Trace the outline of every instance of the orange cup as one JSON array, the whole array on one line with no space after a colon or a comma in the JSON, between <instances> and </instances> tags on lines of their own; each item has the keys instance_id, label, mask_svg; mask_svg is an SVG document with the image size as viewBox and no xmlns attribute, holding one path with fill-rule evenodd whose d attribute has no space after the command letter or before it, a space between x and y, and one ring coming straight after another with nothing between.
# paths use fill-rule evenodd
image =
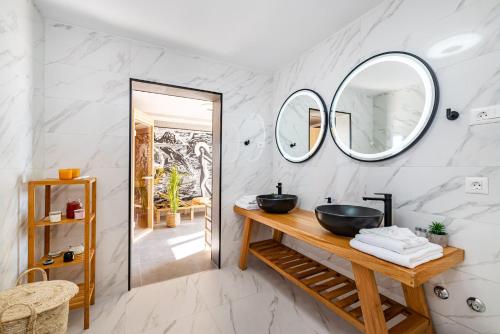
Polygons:
<instances>
[{"instance_id":1,"label":"orange cup","mask_svg":"<svg viewBox=\"0 0 500 334\"><path fill-rule=\"evenodd\" d=\"M75 168L71 169L72 171L72 177L73 179L76 178L80 177L81 171L80 173L80 168Z\"/></svg>"},{"instance_id":2,"label":"orange cup","mask_svg":"<svg viewBox=\"0 0 500 334\"><path fill-rule=\"evenodd\" d=\"M59 169L59 179L64 180L71 180L73 178L72 175L72 169Z\"/></svg>"}]
</instances>

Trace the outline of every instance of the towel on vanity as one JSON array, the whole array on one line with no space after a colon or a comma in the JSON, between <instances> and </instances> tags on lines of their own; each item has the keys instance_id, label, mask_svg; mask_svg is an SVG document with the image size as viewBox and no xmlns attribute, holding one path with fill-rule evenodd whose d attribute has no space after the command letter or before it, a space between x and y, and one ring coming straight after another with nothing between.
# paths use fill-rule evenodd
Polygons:
<instances>
[{"instance_id":1,"label":"towel on vanity","mask_svg":"<svg viewBox=\"0 0 500 334\"><path fill-rule=\"evenodd\" d=\"M360 233L355 236L356 240L375 246L389 250L393 251L400 254L411 254L428 246L429 242L426 238L414 236L418 240L414 240L409 244L415 244L415 246L409 247L407 242L406 242L385 237L372 233L366 233L362 234Z\"/></svg>"},{"instance_id":2,"label":"towel on vanity","mask_svg":"<svg viewBox=\"0 0 500 334\"><path fill-rule=\"evenodd\" d=\"M351 247L384 260L409 268L413 268L419 265L441 257L443 256L443 248L439 245L430 243L424 248L414 252L411 254L400 254L390 250L367 244L354 238L350 242Z\"/></svg>"},{"instance_id":3,"label":"towel on vanity","mask_svg":"<svg viewBox=\"0 0 500 334\"><path fill-rule=\"evenodd\" d=\"M258 210L259 208L257 204L256 195L245 195L236 200L235 205L241 208L248 210Z\"/></svg>"},{"instance_id":4,"label":"towel on vanity","mask_svg":"<svg viewBox=\"0 0 500 334\"><path fill-rule=\"evenodd\" d=\"M407 228L402 228L394 225L394 226L374 228L370 229L361 229L359 233L369 235L375 235L384 238L388 240L398 242L394 243L395 247L402 250L409 248L420 246L429 243L427 239L423 237L417 237L412 231Z\"/></svg>"}]
</instances>

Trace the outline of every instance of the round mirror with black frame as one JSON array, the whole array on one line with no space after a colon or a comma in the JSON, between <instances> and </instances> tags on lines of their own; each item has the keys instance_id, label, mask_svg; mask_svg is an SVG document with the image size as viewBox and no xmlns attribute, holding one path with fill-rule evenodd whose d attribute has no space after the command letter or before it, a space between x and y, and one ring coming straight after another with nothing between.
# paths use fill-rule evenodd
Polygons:
<instances>
[{"instance_id":1,"label":"round mirror with black frame","mask_svg":"<svg viewBox=\"0 0 500 334\"><path fill-rule=\"evenodd\" d=\"M422 137L429 127L435 115L439 100L439 89L436 77L430 66L418 56L404 52L395 51L378 54L364 61L354 68L343 80L337 90L332 101L329 114L330 132L336 144L344 154L354 159L362 161L380 161L394 157L410 148Z\"/></svg>"},{"instance_id":2,"label":"round mirror with black frame","mask_svg":"<svg viewBox=\"0 0 500 334\"><path fill-rule=\"evenodd\" d=\"M275 137L278 149L281 154L286 160L296 163L303 162L311 158L319 149L324 139L326 133L327 119L326 105L321 97L315 91L308 89L302 89L293 93L286 99L281 107L277 118L275 130Z\"/></svg>"}]
</instances>

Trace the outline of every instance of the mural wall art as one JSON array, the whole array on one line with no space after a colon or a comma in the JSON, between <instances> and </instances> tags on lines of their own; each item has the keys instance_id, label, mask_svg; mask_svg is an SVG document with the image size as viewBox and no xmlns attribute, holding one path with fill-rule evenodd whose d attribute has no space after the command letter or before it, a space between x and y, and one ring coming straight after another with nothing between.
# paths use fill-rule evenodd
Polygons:
<instances>
[{"instance_id":1,"label":"mural wall art","mask_svg":"<svg viewBox=\"0 0 500 334\"><path fill-rule=\"evenodd\" d=\"M155 200L155 204L160 206L165 203L166 185L168 181L168 172L172 166L176 165L182 176L182 181L180 189L180 196L182 200L189 200L195 197L204 197L211 198L212 190L212 132L168 128L162 127L154 127L154 166L157 174L162 175L156 178L154 196ZM166 173L161 174L162 168Z\"/></svg>"}]
</instances>

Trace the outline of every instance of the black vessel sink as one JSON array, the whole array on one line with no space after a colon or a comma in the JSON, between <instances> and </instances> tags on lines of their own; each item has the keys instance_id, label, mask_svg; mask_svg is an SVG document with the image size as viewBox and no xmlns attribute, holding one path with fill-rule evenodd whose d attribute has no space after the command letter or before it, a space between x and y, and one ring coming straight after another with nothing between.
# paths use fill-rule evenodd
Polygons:
<instances>
[{"instance_id":1,"label":"black vessel sink","mask_svg":"<svg viewBox=\"0 0 500 334\"><path fill-rule=\"evenodd\" d=\"M367 228L378 228L384 217L384 213L376 209L366 207L349 205L322 205L315 208L315 213L317 218L322 227L335 234L344 236L353 237L358 233L360 229Z\"/></svg>"},{"instance_id":2,"label":"black vessel sink","mask_svg":"<svg viewBox=\"0 0 500 334\"><path fill-rule=\"evenodd\" d=\"M295 208L298 198L296 195L284 194L270 194L266 195L261 195L257 196L257 203L260 208L265 211L269 213L277 213L281 214L286 213Z\"/></svg>"}]
</instances>

